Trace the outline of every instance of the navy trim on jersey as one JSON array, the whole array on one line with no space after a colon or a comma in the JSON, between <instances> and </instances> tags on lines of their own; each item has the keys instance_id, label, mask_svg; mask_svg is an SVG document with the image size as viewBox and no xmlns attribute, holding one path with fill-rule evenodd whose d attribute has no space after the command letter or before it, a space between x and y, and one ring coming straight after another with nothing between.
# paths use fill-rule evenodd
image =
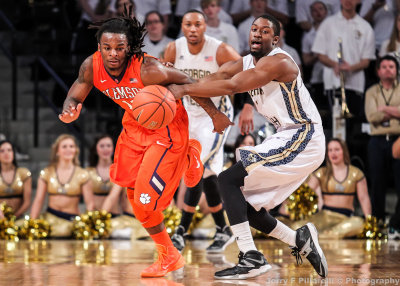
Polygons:
<instances>
[{"instance_id":1,"label":"navy trim on jersey","mask_svg":"<svg viewBox=\"0 0 400 286\"><path fill-rule=\"evenodd\" d=\"M168 138L170 139L171 145L167 148L166 149L158 162L149 182L150 185L159 195L155 203L154 210L156 209L158 201L161 197L166 185L166 184L162 178L157 174L157 170L163 159L167 153L172 147L173 145L171 136L169 126L166 126L168 133Z\"/></svg>"},{"instance_id":2,"label":"navy trim on jersey","mask_svg":"<svg viewBox=\"0 0 400 286\"><path fill-rule=\"evenodd\" d=\"M258 165L269 166L276 166L286 164L294 160L298 154L304 150L311 139L314 132L314 124L303 124L292 137L291 140L286 143L285 146L270 150L268 153L259 153L252 151L244 149L239 149L240 157L244 166L247 170L249 167L252 168Z\"/></svg>"}]
</instances>

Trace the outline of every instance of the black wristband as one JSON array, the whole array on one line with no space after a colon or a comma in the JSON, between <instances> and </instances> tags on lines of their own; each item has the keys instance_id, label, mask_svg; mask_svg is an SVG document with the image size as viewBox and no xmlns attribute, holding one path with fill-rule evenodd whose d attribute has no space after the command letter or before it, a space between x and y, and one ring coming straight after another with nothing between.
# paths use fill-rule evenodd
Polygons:
<instances>
[{"instance_id":1,"label":"black wristband","mask_svg":"<svg viewBox=\"0 0 400 286\"><path fill-rule=\"evenodd\" d=\"M254 106L254 103L251 97L247 91L245 94L245 98L244 103L245 105L246 103L251 105Z\"/></svg>"}]
</instances>

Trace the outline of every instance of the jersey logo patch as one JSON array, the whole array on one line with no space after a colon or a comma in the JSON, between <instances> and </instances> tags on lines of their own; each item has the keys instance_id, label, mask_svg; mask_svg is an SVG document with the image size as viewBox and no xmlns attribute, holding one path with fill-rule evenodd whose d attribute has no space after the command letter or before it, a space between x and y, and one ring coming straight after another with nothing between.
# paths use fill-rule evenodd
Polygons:
<instances>
[{"instance_id":1,"label":"jersey logo patch","mask_svg":"<svg viewBox=\"0 0 400 286\"><path fill-rule=\"evenodd\" d=\"M213 56L205 56L204 59L206 62L210 62L213 61Z\"/></svg>"},{"instance_id":2,"label":"jersey logo patch","mask_svg":"<svg viewBox=\"0 0 400 286\"><path fill-rule=\"evenodd\" d=\"M141 203L145 205L145 204L149 204L151 199L151 198L147 193L143 193L141 194L139 199Z\"/></svg>"}]
</instances>

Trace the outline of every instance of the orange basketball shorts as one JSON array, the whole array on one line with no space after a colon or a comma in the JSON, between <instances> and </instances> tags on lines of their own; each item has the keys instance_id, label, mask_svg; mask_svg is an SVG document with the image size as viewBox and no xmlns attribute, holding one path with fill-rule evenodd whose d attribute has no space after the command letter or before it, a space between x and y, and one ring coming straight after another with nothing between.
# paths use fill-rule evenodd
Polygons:
<instances>
[{"instance_id":1,"label":"orange basketball shorts","mask_svg":"<svg viewBox=\"0 0 400 286\"><path fill-rule=\"evenodd\" d=\"M186 112L182 106L178 106L177 113L172 123L164 128L156 130L149 130L140 126L132 125L125 126L118 140L114 157L114 162L110 169L110 177L113 182L123 187L127 187L127 196L131 203L136 217L142 222L143 226L148 227L154 226L162 222L163 218L161 213L170 203L184 173L188 166L188 120Z\"/></svg>"}]
</instances>

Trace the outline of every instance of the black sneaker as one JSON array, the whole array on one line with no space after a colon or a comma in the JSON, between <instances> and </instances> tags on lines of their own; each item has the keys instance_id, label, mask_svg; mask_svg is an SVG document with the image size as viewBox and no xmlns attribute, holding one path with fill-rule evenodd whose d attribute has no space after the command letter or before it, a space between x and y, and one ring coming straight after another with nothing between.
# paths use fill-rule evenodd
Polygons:
<instances>
[{"instance_id":1,"label":"black sneaker","mask_svg":"<svg viewBox=\"0 0 400 286\"><path fill-rule=\"evenodd\" d=\"M245 279L255 277L260 275L266 272L271 268L263 254L259 252L254 250L249 250L244 255L241 251L239 254L239 261L237 265L231 268L228 268L224 270L219 271L215 273L214 278L219 279Z\"/></svg>"},{"instance_id":2,"label":"black sneaker","mask_svg":"<svg viewBox=\"0 0 400 286\"><path fill-rule=\"evenodd\" d=\"M229 226L225 226L221 231L221 228L217 226L217 231L215 235L214 240L211 245L207 247L206 252L209 253L219 253L224 251L228 245L232 243L235 239L235 237L233 236Z\"/></svg>"},{"instance_id":3,"label":"black sneaker","mask_svg":"<svg viewBox=\"0 0 400 286\"><path fill-rule=\"evenodd\" d=\"M184 231L185 233L184 227L179 225L175 231L176 232L172 235L171 240L173 244L178 250L180 252L182 251L185 246L184 235Z\"/></svg>"},{"instance_id":4,"label":"black sneaker","mask_svg":"<svg viewBox=\"0 0 400 286\"><path fill-rule=\"evenodd\" d=\"M307 224L296 230L296 247L292 247L292 255L296 256L296 261L298 265L302 264L302 260L301 256L306 257L319 275L325 278L328 274L328 267L326 259L322 250L318 242L318 233L315 227L312 223L307 223Z\"/></svg>"}]
</instances>

